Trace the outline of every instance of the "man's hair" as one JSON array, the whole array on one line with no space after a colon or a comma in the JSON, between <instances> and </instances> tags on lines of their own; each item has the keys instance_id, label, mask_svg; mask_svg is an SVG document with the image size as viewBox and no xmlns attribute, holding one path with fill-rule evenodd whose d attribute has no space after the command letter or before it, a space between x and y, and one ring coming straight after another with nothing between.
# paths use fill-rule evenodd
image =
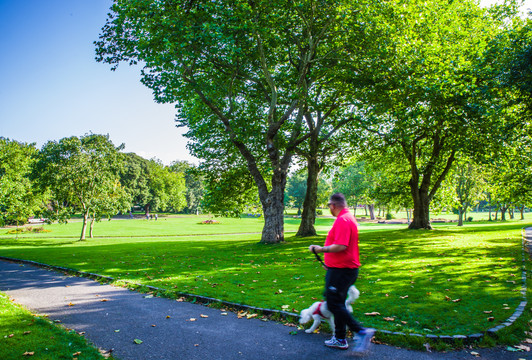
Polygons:
<instances>
[{"instance_id":1,"label":"man's hair","mask_svg":"<svg viewBox=\"0 0 532 360\"><path fill-rule=\"evenodd\" d=\"M330 196L330 202L336 206L341 207L347 207L347 203L345 197L342 193L336 193Z\"/></svg>"}]
</instances>

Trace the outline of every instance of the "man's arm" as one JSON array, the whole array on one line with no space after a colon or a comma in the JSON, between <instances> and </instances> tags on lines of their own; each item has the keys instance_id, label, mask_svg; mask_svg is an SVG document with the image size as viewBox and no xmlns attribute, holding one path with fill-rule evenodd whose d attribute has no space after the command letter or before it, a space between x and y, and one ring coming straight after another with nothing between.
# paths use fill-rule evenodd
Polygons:
<instances>
[{"instance_id":1,"label":"man's arm","mask_svg":"<svg viewBox=\"0 0 532 360\"><path fill-rule=\"evenodd\" d=\"M347 246L338 244L332 244L334 245L324 246L324 247L317 245L310 245L309 250L311 252L313 252L313 248L316 253L335 253L345 251L347 248Z\"/></svg>"}]
</instances>

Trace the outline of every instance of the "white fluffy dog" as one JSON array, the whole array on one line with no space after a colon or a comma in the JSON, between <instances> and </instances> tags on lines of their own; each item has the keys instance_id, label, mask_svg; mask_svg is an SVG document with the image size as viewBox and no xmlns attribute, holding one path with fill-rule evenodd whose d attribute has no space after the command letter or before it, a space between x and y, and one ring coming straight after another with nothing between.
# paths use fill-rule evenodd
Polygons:
<instances>
[{"instance_id":1,"label":"white fluffy dog","mask_svg":"<svg viewBox=\"0 0 532 360\"><path fill-rule=\"evenodd\" d=\"M311 333L315 331L320 324L322 319L328 320L333 336L335 333L334 316L328 309L326 301L322 301L313 303L309 308L301 311L300 318L300 324L304 324L308 322L312 319L314 320L313 325L308 329L304 331L307 333ZM351 304L359 297L360 293L358 289L353 285L348 289L348 296L346 300L346 307L349 312L353 311Z\"/></svg>"}]
</instances>

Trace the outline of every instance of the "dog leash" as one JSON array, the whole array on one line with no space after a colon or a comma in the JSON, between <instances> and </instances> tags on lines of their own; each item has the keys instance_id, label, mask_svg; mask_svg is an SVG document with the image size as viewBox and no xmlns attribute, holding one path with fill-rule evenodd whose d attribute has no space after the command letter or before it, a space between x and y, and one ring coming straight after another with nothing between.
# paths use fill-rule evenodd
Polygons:
<instances>
[{"instance_id":1,"label":"dog leash","mask_svg":"<svg viewBox=\"0 0 532 360\"><path fill-rule=\"evenodd\" d=\"M312 248L312 252L313 252L316 258L322 265L326 270L328 268L322 260L320 256L319 256L315 250L315 248Z\"/></svg>"}]
</instances>

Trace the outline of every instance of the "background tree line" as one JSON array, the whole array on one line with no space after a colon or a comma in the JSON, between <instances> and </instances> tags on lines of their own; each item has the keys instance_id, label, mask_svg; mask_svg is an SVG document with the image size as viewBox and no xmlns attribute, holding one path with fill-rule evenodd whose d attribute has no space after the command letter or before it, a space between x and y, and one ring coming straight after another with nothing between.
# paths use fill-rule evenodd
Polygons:
<instances>
[{"instance_id":1,"label":"background tree line","mask_svg":"<svg viewBox=\"0 0 532 360\"><path fill-rule=\"evenodd\" d=\"M93 237L93 224L103 218L120 214L129 214L134 206L141 207L146 215L156 211L175 212L197 212L201 207L200 203L203 190L199 175L195 171L195 167L185 162L176 162L169 166L164 166L158 159L147 160L133 153L122 153L123 145L115 147L108 136L91 134L79 137L74 136L55 141L49 141L39 150L35 148L35 144L27 144L0 137L0 224L24 224L30 217L37 216L46 218L50 221L66 222L76 214L81 214L83 222L80 238L84 240L87 227L91 224L89 237Z\"/></svg>"}]
</instances>

